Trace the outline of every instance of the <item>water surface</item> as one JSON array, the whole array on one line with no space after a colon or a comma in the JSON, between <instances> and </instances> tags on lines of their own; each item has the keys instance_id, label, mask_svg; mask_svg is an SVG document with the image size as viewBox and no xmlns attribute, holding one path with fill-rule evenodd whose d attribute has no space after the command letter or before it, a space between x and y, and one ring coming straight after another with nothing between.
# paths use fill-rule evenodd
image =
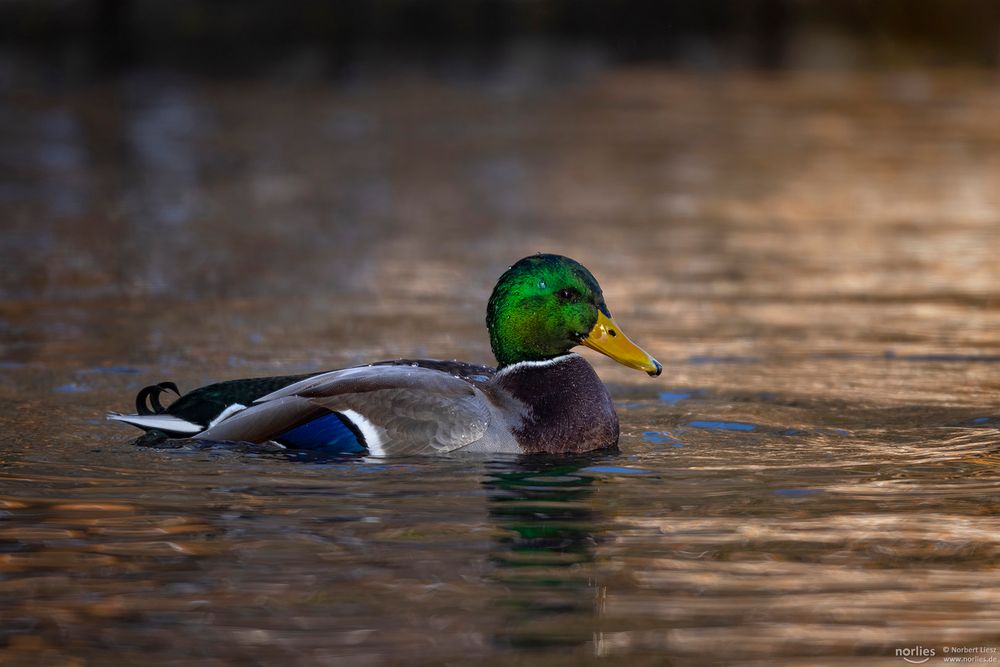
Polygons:
<instances>
[{"instance_id":1,"label":"water surface","mask_svg":"<svg viewBox=\"0 0 1000 667\"><path fill-rule=\"evenodd\" d=\"M585 663L611 657L637 664L901 664L896 648L1000 645L1000 400L1000 156L997 82L972 74L696 78L637 69L541 88L515 78L457 86L407 78L351 87L254 83L210 84L148 72L99 86L8 89L0 100L0 420L0 662L16 664L178 664ZM139 387L169 378L185 389L219 379L317 370L396 356L490 360L482 316L493 281L511 262L535 250L568 254L593 269L621 326L666 365L657 380L589 355L618 402L623 431L619 450L580 458L317 459L249 449L132 447L129 429L103 421L105 410L128 410Z\"/></svg>"}]
</instances>

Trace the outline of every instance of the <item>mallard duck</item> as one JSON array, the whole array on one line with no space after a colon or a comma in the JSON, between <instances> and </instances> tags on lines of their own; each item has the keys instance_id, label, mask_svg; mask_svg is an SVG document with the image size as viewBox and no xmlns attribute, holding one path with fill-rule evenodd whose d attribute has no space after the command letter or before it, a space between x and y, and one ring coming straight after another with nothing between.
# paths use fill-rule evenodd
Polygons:
<instances>
[{"instance_id":1,"label":"mallard duck","mask_svg":"<svg viewBox=\"0 0 1000 667\"><path fill-rule=\"evenodd\" d=\"M462 451L526 453L577 453L617 446L619 421L607 390L586 359L570 350L581 343L627 366L658 377L663 366L626 336L612 318L597 280L582 264L561 255L539 254L521 259L500 277L488 302L486 322L497 367L433 360L396 360L314 374L235 380L208 385L182 395L170 381L144 388L136 397L137 414L109 414L108 418L140 427L151 437L262 443L271 442L290 448L366 453L375 456ZM180 396L164 409L158 397L167 390Z\"/></svg>"}]
</instances>

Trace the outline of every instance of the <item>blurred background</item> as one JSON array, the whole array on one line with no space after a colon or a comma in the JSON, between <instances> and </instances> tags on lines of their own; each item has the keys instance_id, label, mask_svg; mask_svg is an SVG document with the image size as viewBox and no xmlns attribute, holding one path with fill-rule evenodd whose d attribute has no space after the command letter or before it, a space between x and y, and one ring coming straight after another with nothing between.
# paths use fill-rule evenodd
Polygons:
<instances>
[{"instance_id":1,"label":"blurred background","mask_svg":"<svg viewBox=\"0 0 1000 667\"><path fill-rule=\"evenodd\" d=\"M997 194L997 67L1000 62L1000 4L986 0L764 0L687 2L630 0L392 0L324 2L157 2L150 0L6 0L0 3L0 288L11 321L42 298L67 319L66 299L140 308L123 314L140 355L158 353L173 328L149 298L203 302L247 298L240 306L261 308L252 341L347 325L330 314L383 304L387 312L421 322L434 301L433 329L449 340L439 315L447 313L462 330L442 352L487 357L479 312L496 275L523 254L543 250L575 255L594 269L621 305L667 320L682 355L708 353L699 346L750 347L765 333L771 350L785 339L802 345L801 333L755 314L751 323L730 316L749 299L802 293L799 299L878 299L992 295ZM28 317L24 339L7 340L17 358L36 356L38 341L60 336ZM857 320L843 332L840 318L816 333L819 348L865 329ZM385 343L384 354L414 352L396 338ZM298 313L291 327L282 314L265 315L284 307ZM719 329L702 318L723 319L720 340L706 341ZM88 332L108 319L102 307ZM200 343L214 353L215 331ZM214 308L199 319L208 331Z\"/></svg>"},{"instance_id":2,"label":"blurred background","mask_svg":"<svg viewBox=\"0 0 1000 667\"><path fill-rule=\"evenodd\" d=\"M210 2L185 0L163 4L154 0L6 0L0 8L7 74L26 56L71 77L113 74L137 65L172 67L191 73L221 76L263 76L282 79L319 78L349 80L391 70L421 71L454 78L482 75L531 57L535 66L612 66L633 63L657 63L697 69L756 68L771 70L806 67L833 68L943 66L997 66L1000 59L1000 7L988 0L845 0L708 0L701 2L634 0L388 0Z\"/></svg>"},{"instance_id":3,"label":"blurred background","mask_svg":"<svg viewBox=\"0 0 1000 667\"><path fill-rule=\"evenodd\" d=\"M379 664L400 656L427 663L579 665L611 656L637 664L899 664L900 647L997 644L1000 376L1000 3L993 0L285 0L0 0L0 560L0 662L14 664L257 664ZM170 379L186 390L222 379L314 371L386 358L422 356L493 363L482 319L495 279L516 259L537 251L567 254L593 269L619 324L666 366L655 380L585 351L616 399L622 425L621 450L582 461L305 461L241 450L143 449L129 445L133 430L103 420L107 410L131 411L139 387Z\"/></svg>"},{"instance_id":4,"label":"blurred background","mask_svg":"<svg viewBox=\"0 0 1000 667\"><path fill-rule=\"evenodd\" d=\"M611 284L645 280L645 291L759 293L773 277L782 292L814 286L853 293L964 288L976 275L980 236L948 237L964 257L959 267L938 256L943 229L985 219L988 241L996 217L995 86L1000 58L1000 6L988 0L901 0L826 2L815 0L708 0L701 2L622 0L392 0L324 2L157 2L150 0L6 0L0 3L0 217L0 293L6 298L313 296L325 299L333 292L450 294L478 309L496 273L525 253L541 250L574 253L600 271L632 269ZM903 242L916 225L919 244Z\"/></svg>"},{"instance_id":5,"label":"blurred background","mask_svg":"<svg viewBox=\"0 0 1000 667\"><path fill-rule=\"evenodd\" d=\"M819 354L920 355L1000 353L995 335L998 241L1000 4L984 0L646 2L641 0L381 0L370 2L8 1L0 2L0 333L7 363L63 366L53 386L86 387L72 369L104 365L184 371L199 366L220 375L333 366L381 357L424 355L489 360L482 307L497 276L516 259L536 251L567 253L594 269L623 325L671 361L768 359L779 372L734 374L722 363L676 373L740 388L813 380L790 370L786 358ZM920 374L901 391L931 400L971 390L966 382L941 390L940 379ZM851 370L852 383L830 379L828 388L860 385L885 399L881 374ZM602 371L624 382L633 380L608 363Z\"/></svg>"}]
</instances>

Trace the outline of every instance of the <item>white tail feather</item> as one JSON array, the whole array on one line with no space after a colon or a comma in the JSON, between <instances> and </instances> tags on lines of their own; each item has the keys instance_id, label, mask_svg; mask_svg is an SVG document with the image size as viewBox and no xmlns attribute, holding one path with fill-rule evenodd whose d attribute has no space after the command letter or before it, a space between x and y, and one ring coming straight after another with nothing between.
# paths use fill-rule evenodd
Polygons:
<instances>
[{"instance_id":1,"label":"white tail feather","mask_svg":"<svg viewBox=\"0 0 1000 667\"><path fill-rule=\"evenodd\" d=\"M124 422L145 429L158 429L169 433L190 434L198 433L205 429L202 426L174 416L161 414L157 415L126 415L114 413L109 413L106 419Z\"/></svg>"}]
</instances>

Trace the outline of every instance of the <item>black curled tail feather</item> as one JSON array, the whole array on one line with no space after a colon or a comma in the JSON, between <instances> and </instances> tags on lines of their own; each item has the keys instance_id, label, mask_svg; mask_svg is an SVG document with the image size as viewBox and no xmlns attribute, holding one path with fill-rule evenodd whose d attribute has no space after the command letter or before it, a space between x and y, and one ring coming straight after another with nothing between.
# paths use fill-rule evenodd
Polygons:
<instances>
[{"instance_id":1,"label":"black curled tail feather","mask_svg":"<svg viewBox=\"0 0 1000 667\"><path fill-rule=\"evenodd\" d=\"M175 383L171 382L162 382L157 384L148 386L140 390L136 397L136 409L138 415L152 415L164 413L165 407L160 403L159 396L166 391L171 391L179 397L181 395Z\"/></svg>"}]
</instances>

